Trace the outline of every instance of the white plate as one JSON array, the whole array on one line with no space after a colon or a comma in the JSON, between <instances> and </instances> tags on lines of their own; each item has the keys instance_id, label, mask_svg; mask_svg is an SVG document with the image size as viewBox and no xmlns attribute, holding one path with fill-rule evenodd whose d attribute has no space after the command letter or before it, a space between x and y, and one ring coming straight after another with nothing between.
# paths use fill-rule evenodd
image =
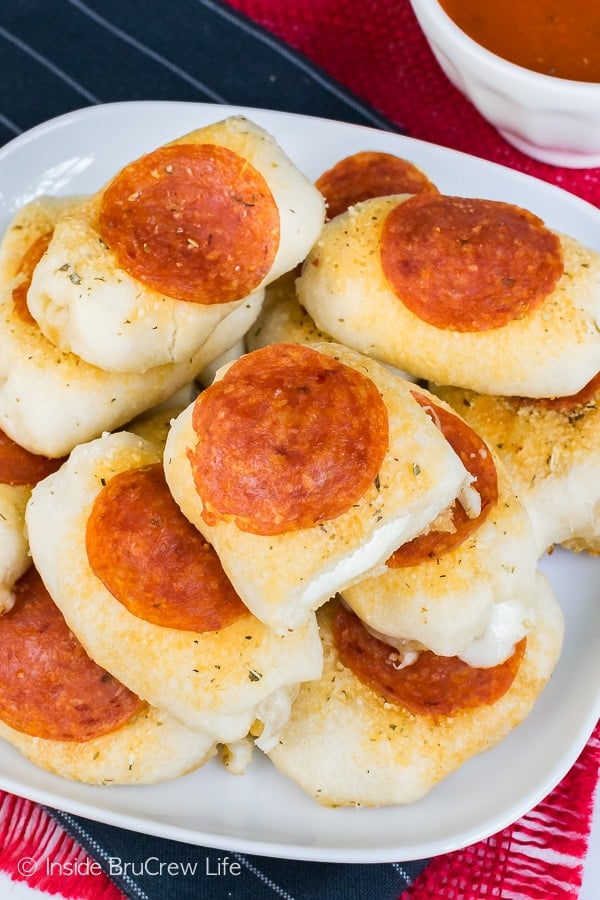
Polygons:
<instances>
[{"instance_id":1,"label":"white plate","mask_svg":"<svg viewBox=\"0 0 600 900\"><path fill-rule=\"evenodd\" d=\"M496 748L471 760L420 801L407 807L325 810L280 775L260 753L245 776L234 777L212 762L196 773L159 786L99 788L70 783L35 768L8 744L0 748L0 787L54 807L128 829L212 847L280 857L337 862L386 862L427 857L465 846L502 829L534 806L555 786L575 761L600 715L600 560L559 551L541 563L561 599L566 619L565 649L552 679L529 718ZM313 179L342 156L363 149L377 149L398 154L418 164L445 193L502 199L519 204L543 217L550 226L561 229L600 250L600 212L577 198L545 183L486 162L422 142L361 127L282 113L199 104L139 102L94 107L63 116L24 134L0 150L0 231L20 205L43 193L87 193L101 186L121 165L165 141L232 113L244 113L272 132L295 162Z\"/></svg>"}]
</instances>

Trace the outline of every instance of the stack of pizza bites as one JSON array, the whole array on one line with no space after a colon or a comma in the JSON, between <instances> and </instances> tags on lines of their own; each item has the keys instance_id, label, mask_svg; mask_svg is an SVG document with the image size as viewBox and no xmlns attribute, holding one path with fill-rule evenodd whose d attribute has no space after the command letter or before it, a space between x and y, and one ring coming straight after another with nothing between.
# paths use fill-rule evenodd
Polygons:
<instances>
[{"instance_id":1,"label":"stack of pizza bites","mask_svg":"<svg viewBox=\"0 0 600 900\"><path fill-rule=\"evenodd\" d=\"M292 718L270 755L276 766L325 805L374 805L413 802L473 755L494 745L526 717L552 672L560 653L563 631L562 614L549 586L537 569L536 543L528 516L502 464L483 440L444 403L420 388L411 389L414 398L430 416L472 476L474 496L461 496L413 539L398 545L381 568L341 590L339 597L321 610L319 620L325 648L325 666L322 678L303 687ZM339 743L334 766L326 749L337 732Z\"/></svg>"},{"instance_id":2,"label":"stack of pizza bites","mask_svg":"<svg viewBox=\"0 0 600 900\"><path fill-rule=\"evenodd\" d=\"M323 674L302 684L289 720L267 752L274 764L324 805L375 805L413 801L475 753L492 746L526 716L554 668L562 642L562 614L547 583L537 571L537 557L531 524L502 466L483 440L444 403L371 359L333 341L319 344L270 343L221 369L213 385L173 422L165 448L165 473L172 494L187 517L215 548L232 583L254 614L282 634L316 615L325 652ZM330 754L335 733L337 751Z\"/></svg>"},{"instance_id":3,"label":"stack of pizza bites","mask_svg":"<svg viewBox=\"0 0 600 900\"><path fill-rule=\"evenodd\" d=\"M245 654L229 682L229 700L236 694L236 679L265 667L265 679L235 704L210 703L192 715L171 714L169 699L179 693L177 682L154 702L154 692L132 689L102 663L55 602L63 589L53 572L54 554L77 568L76 557L51 535L61 533L58 511L77 516L78 488L98 491L107 479L125 470L160 466L166 419L180 410L168 403L191 399L187 387L204 368L237 343L261 308L264 286L303 259L324 222L324 199L264 130L242 117L234 117L196 131L129 164L92 198L41 198L26 205L12 220L0 249L0 403L1 603L8 612L0 620L1 644L7 677L2 697L1 733L35 762L66 777L94 783L145 783L173 777L205 763L221 741L245 736L260 704L267 727L285 715L296 678L312 677L322 660L316 626L283 642L264 640L259 627L243 637ZM213 561L205 577L234 599L242 631L248 615ZM151 631L132 638L140 670L147 667L147 647L156 635ZM100 626L119 659L124 654L107 617ZM37 482L41 488L27 528L24 509ZM175 621L173 639L191 630L192 625ZM198 689L197 670L190 667L189 695ZM95 629L104 611L90 608L88 618ZM298 667L283 671L281 658L292 660L301 656ZM84 519L79 517L83 556L87 562ZM106 433L135 419L127 431L113 437ZM143 633L147 611L142 603L138 618ZM53 472L59 480L56 494L46 476ZM205 728L203 715L217 723ZM76 486L62 488L72 475ZM169 638L161 646L168 659ZM224 688L215 683L214 698ZM166 627L155 627L161 639ZM75 590L87 591L83 580Z\"/></svg>"},{"instance_id":4,"label":"stack of pizza bites","mask_svg":"<svg viewBox=\"0 0 600 900\"><path fill-rule=\"evenodd\" d=\"M319 327L343 342L429 382L433 390L449 402L494 448L507 468L534 524L539 555L556 542L594 551L598 544L597 506L600 496L593 488L599 463L596 420L596 376L600 368L600 256L574 239L552 231L530 212L502 202L428 194L367 199L329 223L307 260L297 284L298 300Z\"/></svg>"},{"instance_id":5,"label":"stack of pizza bites","mask_svg":"<svg viewBox=\"0 0 600 900\"><path fill-rule=\"evenodd\" d=\"M100 710L85 728L64 715L64 678L52 704L33 681L25 701L15 677L0 700L0 732L38 764L68 777L96 783L156 781L199 766L221 748L233 771L243 771L254 743L284 773L325 806L413 802L470 757L494 745L527 716L559 658L563 632L562 612L538 567L540 540L533 516L501 448L430 385L444 383L491 393L529 383L520 393L545 391L559 369L565 394L575 354L586 372L597 372L600 343L588 325L596 313L596 256L510 204L446 197L415 166L386 154L357 153L310 184L263 131L238 116L183 137L128 165L96 196L30 206L9 233L15 252L6 305L6 341L16 369L19 340L33 362L0 398L0 427L30 451L54 458L54 470L27 487L26 528L35 565L17 583L15 608L0 620L0 652L30 628L57 633L47 652L46 681L71 654L67 678L88 685L87 704ZM60 367L75 386L73 408L42 422L40 401L28 417L17 415L30 373L60 380ZM181 396L167 414L153 409L226 352L231 356L197 396ZM547 339L548 322L558 332L572 281L562 270L576 262L585 273L569 312L574 325ZM214 201L192 187L216 171L227 190ZM98 410L82 425L98 377ZM238 358L231 349L244 335L248 352ZM31 709L28 724L14 712ZM97 680L106 690L95 705ZM31 665L19 657L10 671Z\"/></svg>"},{"instance_id":6,"label":"stack of pizza bites","mask_svg":"<svg viewBox=\"0 0 600 900\"><path fill-rule=\"evenodd\" d=\"M382 565L395 548L428 526L470 483L466 468L412 395L408 385L375 362L336 343L312 345L274 344L249 354L220 370L213 384L172 423L165 450L165 472L171 491L182 510L216 549L231 580L248 608L282 635L313 616L316 609L337 592Z\"/></svg>"},{"instance_id":7,"label":"stack of pizza bites","mask_svg":"<svg viewBox=\"0 0 600 900\"><path fill-rule=\"evenodd\" d=\"M18 213L3 241L13 269L3 288L0 327L0 426L11 438L34 452L50 456L64 455L75 445L114 428L166 398L194 378L208 364L239 342L259 312L265 286L301 261L320 232L324 217L324 199L266 132L243 117L233 117L183 136L129 164L95 195L69 203L40 200Z\"/></svg>"},{"instance_id":8,"label":"stack of pizza bites","mask_svg":"<svg viewBox=\"0 0 600 900\"><path fill-rule=\"evenodd\" d=\"M253 617L230 584L213 549L182 514L167 488L162 467L162 446L124 430L77 446L60 470L36 486L27 509L27 524L33 558L57 606L92 658L145 701L216 745L241 742L259 719L266 739L287 716L298 683L318 675L323 657L315 623L311 623L281 638ZM46 531L49 518L54 522L50 536Z\"/></svg>"},{"instance_id":9,"label":"stack of pizza bites","mask_svg":"<svg viewBox=\"0 0 600 900\"><path fill-rule=\"evenodd\" d=\"M536 565L546 546L522 483L504 453L506 422L496 420L496 431L465 409L459 389L434 389L452 404L416 385L412 392L464 461L480 499L480 507L455 506L415 539L396 548L383 570L342 589L340 598L319 611L326 660L324 677L303 687L291 722L270 755L276 765L324 804L405 802L422 795L438 780L471 755L491 745L526 716L554 668L562 643L562 616L550 589ZM293 284L290 279L271 287L262 313L246 338L251 349L282 339L308 344L316 338L340 341L407 373L415 381L475 383L479 389L497 393L499 383L521 391L566 390L576 362L580 378L598 369L598 256L566 236L553 234L533 215L508 204L446 197L430 189L387 195L375 186L371 200L360 185L354 197L347 182L338 198L334 179L326 182L335 212ZM325 748L335 733L346 735L333 766ZM374 733L381 737L381 753L372 751ZM564 462L572 475L575 458ZM580 448L583 459L593 438Z\"/></svg>"},{"instance_id":10,"label":"stack of pizza bites","mask_svg":"<svg viewBox=\"0 0 600 900\"><path fill-rule=\"evenodd\" d=\"M0 735L17 747L37 765L68 778L96 784L118 783L125 784L149 783L175 777L200 766L217 751L214 738L189 729L184 723L144 702L92 659L66 622L32 560L25 523L26 508L35 485L53 476L66 461L34 454L0 434L1 517L0 556L3 582L0 642L3 676L0 688ZM140 426L157 433L159 415L155 421L139 422ZM46 535L52 530L52 517L44 520Z\"/></svg>"}]
</instances>

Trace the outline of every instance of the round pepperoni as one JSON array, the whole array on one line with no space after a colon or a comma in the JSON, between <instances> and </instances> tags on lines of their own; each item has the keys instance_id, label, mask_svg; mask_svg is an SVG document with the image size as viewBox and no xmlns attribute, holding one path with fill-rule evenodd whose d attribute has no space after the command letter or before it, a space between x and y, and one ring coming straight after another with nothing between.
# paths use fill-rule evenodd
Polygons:
<instances>
[{"instance_id":1,"label":"round pepperoni","mask_svg":"<svg viewBox=\"0 0 600 900\"><path fill-rule=\"evenodd\" d=\"M227 148L213 145L178 144L160 148L125 167L104 190L99 218L99 229L103 239L115 253L121 267L132 276L149 287L177 299L204 304L219 304L241 299L258 287L270 270L279 246L279 211L265 179L247 160Z\"/></svg>"},{"instance_id":2,"label":"round pepperoni","mask_svg":"<svg viewBox=\"0 0 600 900\"><path fill-rule=\"evenodd\" d=\"M422 320L438 328L461 332L480 332L500 327L525 316L540 305L554 288L563 271L562 253L559 238L545 227L542 221L531 213L508 203L421 193L396 206L387 217L382 231L380 252L383 271L393 290L404 305Z\"/></svg>"},{"instance_id":3,"label":"round pepperoni","mask_svg":"<svg viewBox=\"0 0 600 900\"><path fill-rule=\"evenodd\" d=\"M369 198L394 194L415 194L425 191L437 192L437 188L430 181L425 174L409 161L388 153L373 151L362 151L338 161L335 165L320 176L315 185L325 198L327 203L327 217L331 219L343 212L350 206Z\"/></svg>"},{"instance_id":4,"label":"round pepperoni","mask_svg":"<svg viewBox=\"0 0 600 900\"><path fill-rule=\"evenodd\" d=\"M35 268L46 251L53 235L53 231L48 231L37 238L28 248L21 258L16 274L23 276L17 285L12 290L13 307L17 316L29 324L36 322L28 309L27 296Z\"/></svg>"},{"instance_id":5,"label":"round pepperoni","mask_svg":"<svg viewBox=\"0 0 600 900\"><path fill-rule=\"evenodd\" d=\"M58 469L65 458L50 458L32 453L15 442L0 430L0 483L11 485L33 485Z\"/></svg>"},{"instance_id":6,"label":"round pepperoni","mask_svg":"<svg viewBox=\"0 0 600 900\"><path fill-rule=\"evenodd\" d=\"M198 444L189 453L196 488L203 504L203 517L209 525L233 519L241 530L263 535L275 535L312 526L346 512L373 484L386 453L388 442L388 412L377 387L368 377L325 354L297 344L273 344L247 355L232 365L223 378L197 397L192 420Z\"/></svg>"},{"instance_id":7,"label":"round pepperoni","mask_svg":"<svg viewBox=\"0 0 600 900\"><path fill-rule=\"evenodd\" d=\"M495 462L486 444L474 430L458 416L434 403L422 393L413 390L413 396L438 427L467 470L474 478L473 487L480 494L481 506L479 516L469 517L460 501L455 501L452 508L452 531L438 531L433 528L400 546L387 561L387 566L394 568L413 566L426 561L439 558L459 546L481 526L498 500L498 486Z\"/></svg>"},{"instance_id":8,"label":"round pepperoni","mask_svg":"<svg viewBox=\"0 0 600 900\"><path fill-rule=\"evenodd\" d=\"M418 715L451 716L462 710L467 710L494 703L504 695L515 679L526 649L526 639L521 640L510 657L501 664L487 668L473 668L457 657L441 657L430 651L421 651L416 662L402 667L401 654L388 644L372 636L354 613L340 606L334 625L334 641L342 664L351 669L361 681L383 696L387 702L403 707Z\"/></svg>"},{"instance_id":9,"label":"round pepperoni","mask_svg":"<svg viewBox=\"0 0 600 900\"><path fill-rule=\"evenodd\" d=\"M111 478L96 498L86 526L86 548L91 568L110 593L134 615L149 622L166 627L201 632L214 631L226 627L249 613L226 576L215 551L181 512L169 491L161 464L157 463L122 472Z\"/></svg>"},{"instance_id":10,"label":"round pepperoni","mask_svg":"<svg viewBox=\"0 0 600 900\"><path fill-rule=\"evenodd\" d=\"M92 661L68 627L60 611L52 600L35 568L31 566L15 585L16 602L13 608L0 617L0 718L13 729L32 736L49 740L83 742L111 733L126 723L146 705L111 675Z\"/></svg>"}]
</instances>

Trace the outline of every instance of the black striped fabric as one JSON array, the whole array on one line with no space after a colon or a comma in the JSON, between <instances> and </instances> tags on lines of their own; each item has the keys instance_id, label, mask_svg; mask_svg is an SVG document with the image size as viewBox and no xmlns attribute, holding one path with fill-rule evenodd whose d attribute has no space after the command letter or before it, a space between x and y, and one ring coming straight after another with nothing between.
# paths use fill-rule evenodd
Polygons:
<instances>
[{"instance_id":1,"label":"black striped fabric","mask_svg":"<svg viewBox=\"0 0 600 900\"><path fill-rule=\"evenodd\" d=\"M381 864L345 864L310 862L271 858L194 846L126 831L52 810L48 810L102 867L125 894L133 900L197 900L202 897L211 900L397 900L427 864L427 860Z\"/></svg>"},{"instance_id":2,"label":"black striped fabric","mask_svg":"<svg viewBox=\"0 0 600 900\"><path fill-rule=\"evenodd\" d=\"M1 0L0 13L0 145L33 126L66 112L100 103L131 100L169 100L223 103L309 114L398 131L396 127L298 53L226 5L210 0L92 0Z\"/></svg>"}]
</instances>

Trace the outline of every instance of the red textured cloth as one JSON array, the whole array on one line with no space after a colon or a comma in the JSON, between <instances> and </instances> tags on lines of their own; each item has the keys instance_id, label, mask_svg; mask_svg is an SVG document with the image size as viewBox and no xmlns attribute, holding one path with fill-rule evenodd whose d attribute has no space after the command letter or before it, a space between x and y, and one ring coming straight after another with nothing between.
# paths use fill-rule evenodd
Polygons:
<instances>
[{"instance_id":1,"label":"red textured cloth","mask_svg":"<svg viewBox=\"0 0 600 900\"><path fill-rule=\"evenodd\" d=\"M513 148L483 118L467 99L450 84L437 63L415 19L409 0L375 0L359 3L354 0L296 0L290 4L275 0L228 0L229 5L250 17L300 51L411 136L475 155L535 176L561 187L600 207L600 168L579 170L555 167L532 160Z\"/></svg>"},{"instance_id":2,"label":"red textured cloth","mask_svg":"<svg viewBox=\"0 0 600 900\"><path fill-rule=\"evenodd\" d=\"M403 893L401 900L480 900L487 898L501 898L511 900L577 900L582 883L583 864L588 845L589 832L593 810L593 797L599 774L600 760L600 723L579 758L558 786L537 807L501 832L464 849L436 857L420 875L413 886Z\"/></svg>"},{"instance_id":3,"label":"red textured cloth","mask_svg":"<svg viewBox=\"0 0 600 900\"><path fill-rule=\"evenodd\" d=\"M105 900L124 900L124 896L97 864L63 829L43 808L33 802L0 790L0 869L10 875L13 880L27 883L30 887L52 894L58 894L71 900L91 900L96 897Z\"/></svg>"}]
</instances>

